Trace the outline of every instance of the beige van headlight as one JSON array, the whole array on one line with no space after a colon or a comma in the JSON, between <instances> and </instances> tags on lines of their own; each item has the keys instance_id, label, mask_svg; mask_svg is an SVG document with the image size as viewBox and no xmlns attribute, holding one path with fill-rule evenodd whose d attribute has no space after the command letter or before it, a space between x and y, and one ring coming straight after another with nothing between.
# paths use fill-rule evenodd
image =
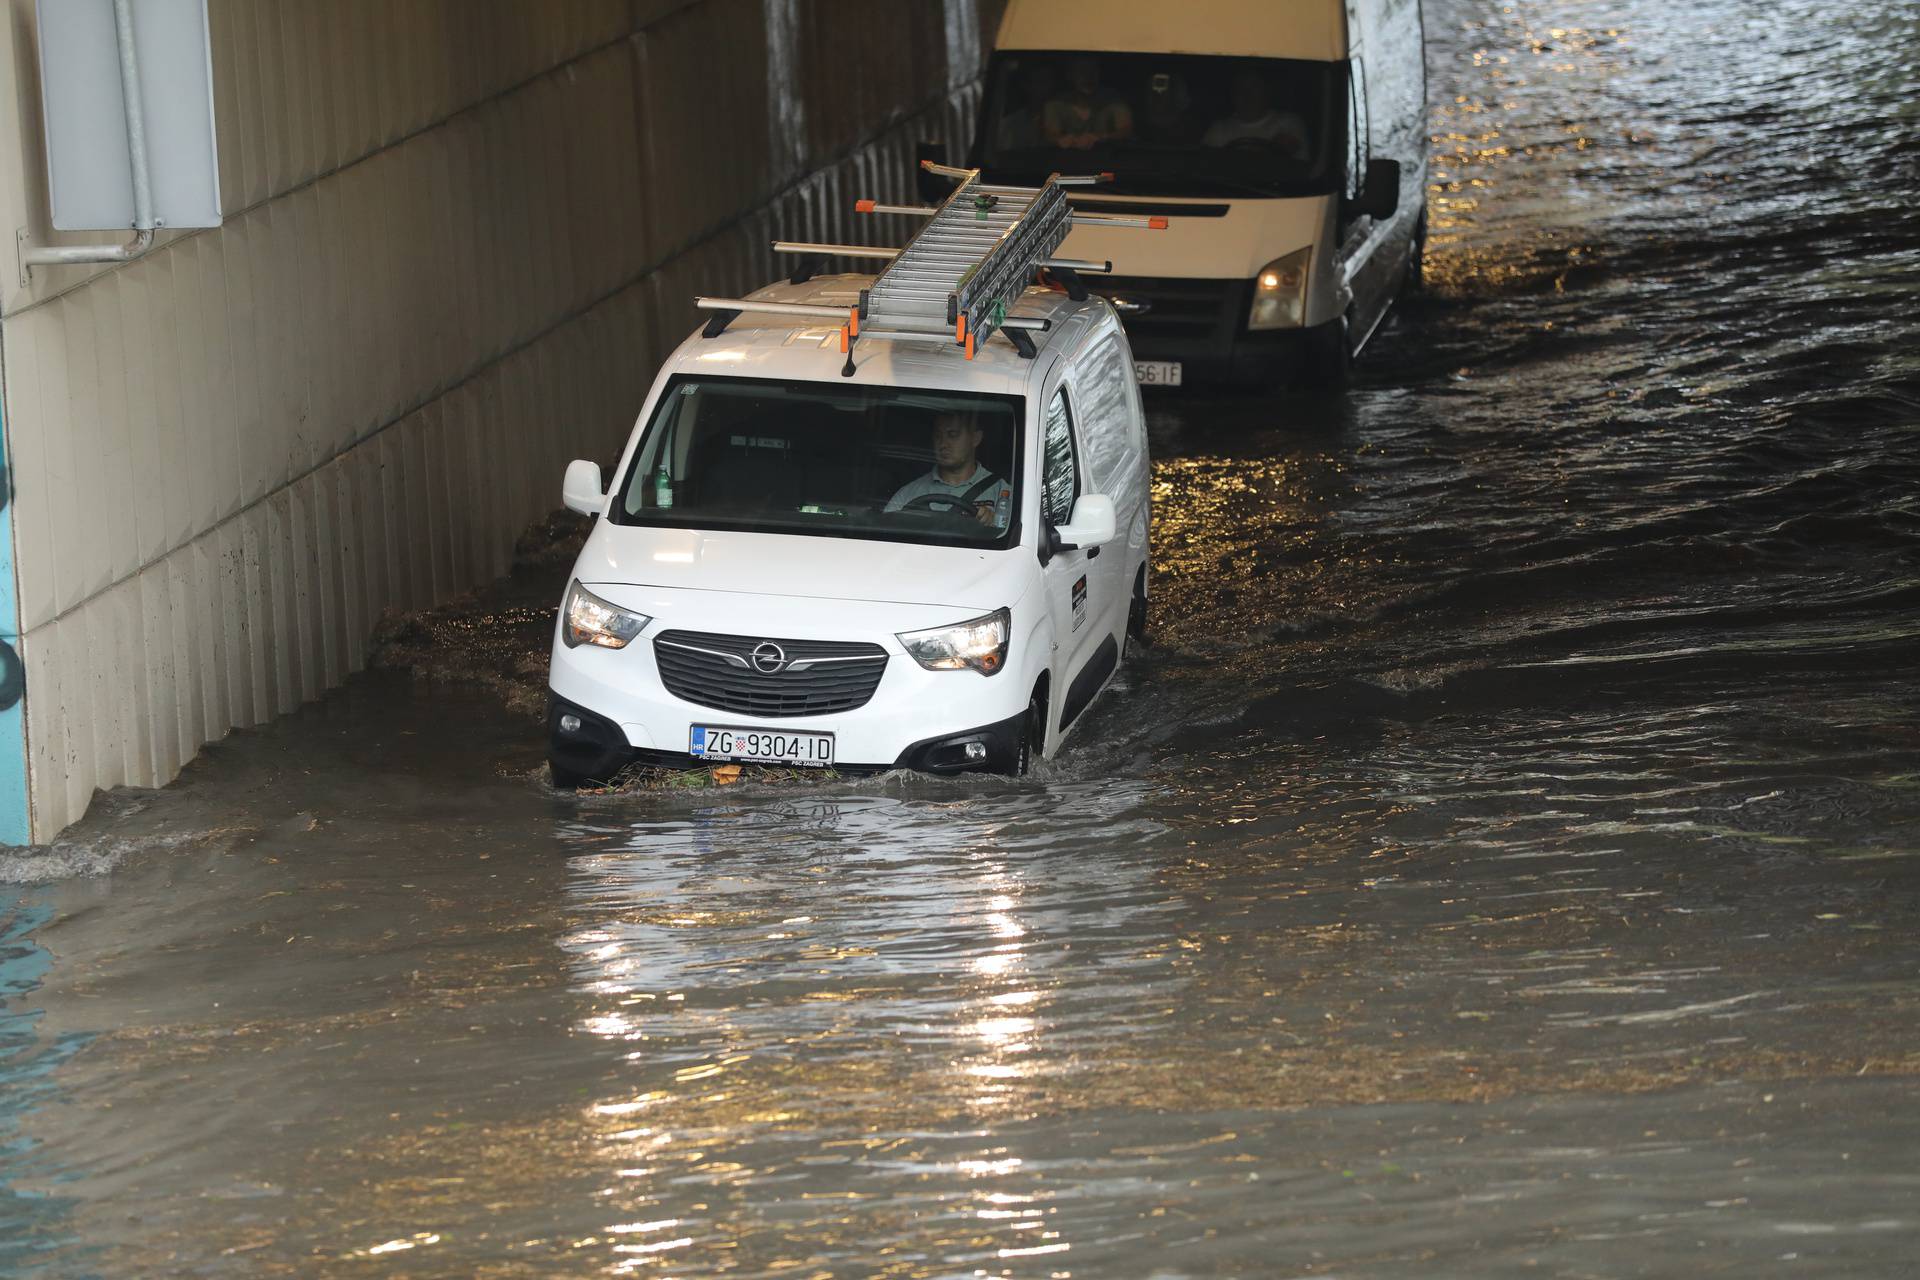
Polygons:
<instances>
[{"instance_id":1,"label":"beige van headlight","mask_svg":"<svg viewBox=\"0 0 1920 1280\"><path fill-rule=\"evenodd\" d=\"M1257 276L1248 322L1249 330L1265 330L1300 327L1303 323L1305 298L1310 249L1302 249L1265 265Z\"/></svg>"}]
</instances>

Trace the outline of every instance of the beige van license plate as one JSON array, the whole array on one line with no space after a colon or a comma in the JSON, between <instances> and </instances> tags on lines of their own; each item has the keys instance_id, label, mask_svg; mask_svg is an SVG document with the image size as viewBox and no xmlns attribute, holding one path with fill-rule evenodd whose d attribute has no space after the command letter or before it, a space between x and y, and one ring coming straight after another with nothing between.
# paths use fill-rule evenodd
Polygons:
<instances>
[{"instance_id":1,"label":"beige van license plate","mask_svg":"<svg viewBox=\"0 0 1920 1280\"><path fill-rule=\"evenodd\" d=\"M1182 365L1178 362L1148 361L1135 361L1137 382L1143 386L1182 386Z\"/></svg>"}]
</instances>

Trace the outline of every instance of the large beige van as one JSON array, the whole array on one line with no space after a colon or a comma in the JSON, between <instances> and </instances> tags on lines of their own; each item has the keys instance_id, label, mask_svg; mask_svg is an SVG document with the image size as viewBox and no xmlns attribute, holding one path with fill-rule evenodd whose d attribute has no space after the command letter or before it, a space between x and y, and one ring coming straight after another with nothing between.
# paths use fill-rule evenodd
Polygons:
<instances>
[{"instance_id":1,"label":"large beige van","mask_svg":"<svg viewBox=\"0 0 1920 1280\"><path fill-rule=\"evenodd\" d=\"M1417 282L1424 243L1427 140L1422 16L1419 0L1185 0L1011 0L998 33L971 160L993 181L1033 183L1053 172L1113 171L1116 183L1073 198L1077 209L1166 215L1168 233L1122 243L1113 227L1077 226L1061 252L1078 259L1125 259L1126 274L1088 278L1124 316L1143 386L1176 386L1204 380L1260 385L1285 380L1339 383L1404 286Z\"/></svg>"}]
</instances>

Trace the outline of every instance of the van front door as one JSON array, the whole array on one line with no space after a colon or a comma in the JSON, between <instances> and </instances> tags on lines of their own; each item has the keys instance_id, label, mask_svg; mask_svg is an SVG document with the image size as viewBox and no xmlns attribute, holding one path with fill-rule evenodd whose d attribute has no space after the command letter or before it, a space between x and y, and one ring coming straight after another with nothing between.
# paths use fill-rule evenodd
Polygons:
<instances>
[{"instance_id":1,"label":"van front door","mask_svg":"<svg viewBox=\"0 0 1920 1280\"><path fill-rule=\"evenodd\" d=\"M1400 277L1393 255L1385 250L1393 222L1350 211L1344 200L1339 220L1338 255L1342 279L1349 298L1348 315L1351 342L1357 345L1372 333L1393 301ZM1369 164L1374 155L1368 67L1357 52L1349 63L1349 100L1346 190L1348 199L1358 199L1365 188Z\"/></svg>"},{"instance_id":2,"label":"van front door","mask_svg":"<svg viewBox=\"0 0 1920 1280\"><path fill-rule=\"evenodd\" d=\"M1094 573L1096 549L1054 551L1043 568L1043 587L1053 625L1054 647L1049 717L1063 734L1094 697L1118 661L1117 647L1097 621L1104 608ZM1045 537L1051 537L1051 529L1068 521L1075 501L1083 491L1081 459L1067 387L1060 386L1048 400L1043 432L1041 510Z\"/></svg>"}]
</instances>

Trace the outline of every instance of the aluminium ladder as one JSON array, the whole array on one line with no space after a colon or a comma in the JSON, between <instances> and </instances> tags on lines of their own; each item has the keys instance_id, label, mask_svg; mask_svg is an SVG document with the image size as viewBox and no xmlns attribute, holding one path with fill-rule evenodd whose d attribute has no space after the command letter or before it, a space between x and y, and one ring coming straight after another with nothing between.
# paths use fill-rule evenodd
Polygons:
<instances>
[{"instance_id":1,"label":"aluminium ladder","mask_svg":"<svg viewBox=\"0 0 1920 1280\"><path fill-rule=\"evenodd\" d=\"M1064 259L1053 256L1074 224L1087 223L1165 229L1166 218L1076 212L1067 199L1065 188L1112 180L1110 173L1088 178L1052 175L1038 188L986 184L978 171L922 162L925 169L959 183L946 200L934 207L885 205L866 198L856 203L856 212L921 216L928 220L904 248L776 242L775 252L878 258L889 260L852 308L743 299L696 298L696 306L715 313L706 328L707 337L718 336L735 315L746 311L841 320L841 349L848 355L842 374L853 374L853 346L860 340L918 341L962 346L969 360L994 332L1003 332L1024 358L1036 354L1030 332L1048 328L1046 320L1012 316L1010 311L1041 268L1048 268L1076 301L1086 298L1079 271L1111 272L1111 263Z\"/></svg>"}]
</instances>

